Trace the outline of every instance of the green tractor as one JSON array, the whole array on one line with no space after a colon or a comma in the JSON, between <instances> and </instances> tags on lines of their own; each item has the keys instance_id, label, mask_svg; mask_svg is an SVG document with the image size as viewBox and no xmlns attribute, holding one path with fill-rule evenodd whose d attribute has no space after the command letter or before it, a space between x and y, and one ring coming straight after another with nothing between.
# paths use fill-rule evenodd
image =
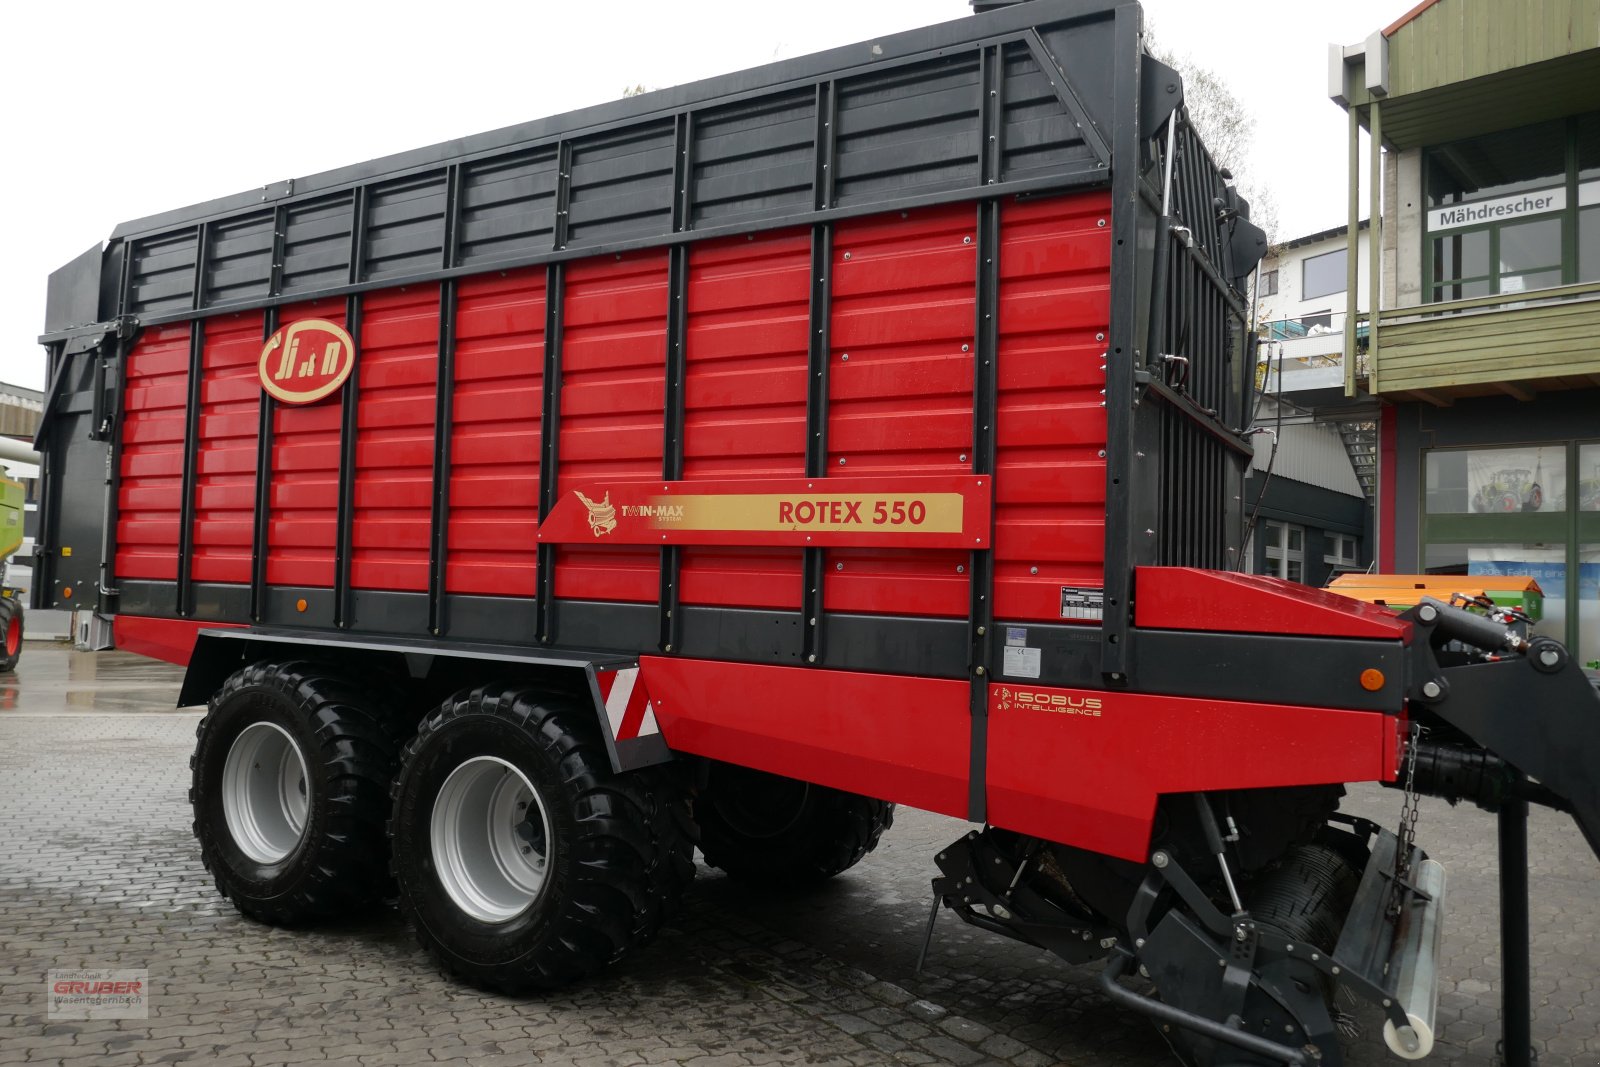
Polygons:
<instances>
[{"instance_id":1,"label":"green tractor","mask_svg":"<svg viewBox=\"0 0 1600 1067\"><path fill-rule=\"evenodd\" d=\"M1542 508L1544 500L1543 490L1536 474L1525 468L1509 468L1496 471L1490 480L1478 489L1472 502L1473 510L1480 513L1513 513L1523 511L1537 511Z\"/></svg>"},{"instance_id":2,"label":"green tractor","mask_svg":"<svg viewBox=\"0 0 1600 1067\"><path fill-rule=\"evenodd\" d=\"M9 562L23 543L25 486L20 482L0 473L0 673L8 673L14 670L21 655L24 630L24 610L20 590L7 582Z\"/></svg>"}]
</instances>

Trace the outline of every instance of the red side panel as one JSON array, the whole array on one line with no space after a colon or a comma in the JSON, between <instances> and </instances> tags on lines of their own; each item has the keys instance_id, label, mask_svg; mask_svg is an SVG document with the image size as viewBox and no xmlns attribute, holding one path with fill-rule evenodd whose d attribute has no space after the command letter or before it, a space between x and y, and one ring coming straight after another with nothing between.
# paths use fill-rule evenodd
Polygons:
<instances>
[{"instance_id":1,"label":"red side panel","mask_svg":"<svg viewBox=\"0 0 1600 1067\"><path fill-rule=\"evenodd\" d=\"M143 332L127 358L118 504L116 575L122 578L177 580L191 327L186 323L148 328Z\"/></svg>"},{"instance_id":2,"label":"red side panel","mask_svg":"<svg viewBox=\"0 0 1600 1067\"><path fill-rule=\"evenodd\" d=\"M990 687L987 814L992 825L1135 861L1145 860L1158 794L1393 779L1399 740L1397 717L1367 712L1081 690L1031 689L994 685Z\"/></svg>"},{"instance_id":3,"label":"red side panel","mask_svg":"<svg viewBox=\"0 0 1600 1067\"><path fill-rule=\"evenodd\" d=\"M269 584L316 587L333 587L336 550L342 391L311 405L278 405L274 406L266 579ZM345 326L345 300L326 299L283 307L279 322L288 323L300 318L321 318Z\"/></svg>"},{"instance_id":4,"label":"red side panel","mask_svg":"<svg viewBox=\"0 0 1600 1067\"><path fill-rule=\"evenodd\" d=\"M743 236L696 245L691 252L686 337L684 476L685 481L804 475L810 283L810 231L791 231L754 237ZM679 593L683 603L788 609L801 607L802 552L794 549L682 548Z\"/></svg>"},{"instance_id":5,"label":"red side panel","mask_svg":"<svg viewBox=\"0 0 1600 1067\"><path fill-rule=\"evenodd\" d=\"M464 280L457 285L456 329L446 590L451 593L531 597L535 594L546 298L545 267Z\"/></svg>"},{"instance_id":6,"label":"red side panel","mask_svg":"<svg viewBox=\"0 0 1600 1067\"><path fill-rule=\"evenodd\" d=\"M434 286L417 286L368 294L362 301L359 345L356 461L351 538L351 588L421 591L429 589L429 546L438 360L439 290Z\"/></svg>"},{"instance_id":7,"label":"red side panel","mask_svg":"<svg viewBox=\"0 0 1600 1067\"><path fill-rule=\"evenodd\" d=\"M191 658L198 632L203 629L237 628L238 624L144 617L129 615L116 615L113 621L113 638L116 647L120 650L161 660L185 667Z\"/></svg>"},{"instance_id":8,"label":"red side panel","mask_svg":"<svg viewBox=\"0 0 1600 1067\"><path fill-rule=\"evenodd\" d=\"M968 682L962 681L641 656L640 666L664 738L673 751L709 757L958 817L966 817L968 801L970 713Z\"/></svg>"},{"instance_id":9,"label":"red side panel","mask_svg":"<svg viewBox=\"0 0 1600 1067\"><path fill-rule=\"evenodd\" d=\"M196 582L247 584L251 579L260 399L262 395L258 367L263 341L263 314L257 310L207 319L202 360L200 431L196 457L195 510L193 537L192 576Z\"/></svg>"},{"instance_id":10,"label":"red side panel","mask_svg":"<svg viewBox=\"0 0 1600 1067\"><path fill-rule=\"evenodd\" d=\"M1385 609L1330 592L1272 577L1173 567L1141 567L1136 569L1135 626L1146 628L1410 640L1411 626Z\"/></svg>"},{"instance_id":11,"label":"red side panel","mask_svg":"<svg viewBox=\"0 0 1600 1067\"><path fill-rule=\"evenodd\" d=\"M1061 588L1103 585L1106 420L1103 399L1106 339L1109 329L1110 203L1105 193L1096 193L1003 205L1000 256L995 548L995 614L999 618L1061 621Z\"/></svg>"},{"instance_id":12,"label":"red side panel","mask_svg":"<svg viewBox=\"0 0 1600 1067\"><path fill-rule=\"evenodd\" d=\"M827 471L831 473L970 473L973 435L973 346L975 326L976 210L971 203L844 222L835 231L832 257ZM965 552L957 550L836 549L827 552L824 601L829 611L961 616L970 609Z\"/></svg>"},{"instance_id":13,"label":"red side panel","mask_svg":"<svg viewBox=\"0 0 1600 1067\"><path fill-rule=\"evenodd\" d=\"M668 263L664 250L592 258L570 265L565 274L558 488L562 493L608 478L658 478L662 474ZM558 548L554 595L561 598L653 602L659 599L659 550L647 547L596 545Z\"/></svg>"}]
</instances>

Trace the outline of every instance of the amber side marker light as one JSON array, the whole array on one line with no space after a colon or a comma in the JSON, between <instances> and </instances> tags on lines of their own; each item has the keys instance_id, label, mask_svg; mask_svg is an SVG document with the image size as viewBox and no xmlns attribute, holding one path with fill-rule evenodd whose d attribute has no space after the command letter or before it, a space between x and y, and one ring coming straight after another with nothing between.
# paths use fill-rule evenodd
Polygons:
<instances>
[{"instance_id":1,"label":"amber side marker light","mask_svg":"<svg viewBox=\"0 0 1600 1067\"><path fill-rule=\"evenodd\" d=\"M307 609L307 601L303 598L296 600L296 608L297 612L304 613Z\"/></svg>"},{"instance_id":2,"label":"amber side marker light","mask_svg":"<svg viewBox=\"0 0 1600 1067\"><path fill-rule=\"evenodd\" d=\"M1374 668L1368 668L1360 674L1360 684L1366 691L1379 691L1384 685L1386 680L1382 671Z\"/></svg>"}]
</instances>

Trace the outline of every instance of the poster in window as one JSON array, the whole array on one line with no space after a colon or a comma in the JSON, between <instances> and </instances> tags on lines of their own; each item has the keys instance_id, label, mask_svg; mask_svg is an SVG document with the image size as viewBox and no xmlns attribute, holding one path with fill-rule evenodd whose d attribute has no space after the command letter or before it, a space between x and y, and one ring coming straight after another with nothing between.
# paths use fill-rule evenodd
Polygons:
<instances>
[{"instance_id":1,"label":"poster in window","mask_svg":"<svg viewBox=\"0 0 1600 1067\"><path fill-rule=\"evenodd\" d=\"M1567 565L1565 548L1539 548L1517 545L1498 545L1494 546L1473 546L1468 549L1467 573L1472 576L1491 577L1528 577L1537 581L1546 601L1562 601L1566 598Z\"/></svg>"},{"instance_id":2,"label":"poster in window","mask_svg":"<svg viewBox=\"0 0 1600 1067\"><path fill-rule=\"evenodd\" d=\"M1474 450L1466 454L1467 491L1470 511L1477 514L1504 514L1563 511L1566 507L1565 495L1566 475L1565 467L1566 451L1562 446L1532 448Z\"/></svg>"},{"instance_id":3,"label":"poster in window","mask_svg":"<svg viewBox=\"0 0 1600 1067\"><path fill-rule=\"evenodd\" d=\"M1579 510L1589 512L1600 511L1600 442L1581 445L1579 451L1578 489L1579 499Z\"/></svg>"}]
</instances>

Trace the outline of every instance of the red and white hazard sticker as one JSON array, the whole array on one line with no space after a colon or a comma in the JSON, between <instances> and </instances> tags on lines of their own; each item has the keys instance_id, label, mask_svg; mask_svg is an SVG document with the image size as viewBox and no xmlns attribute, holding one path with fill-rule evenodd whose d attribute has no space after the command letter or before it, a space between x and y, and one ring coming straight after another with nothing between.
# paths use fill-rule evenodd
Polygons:
<instances>
[{"instance_id":1,"label":"red and white hazard sticker","mask_svg":"<svg viewBox=\"0 0 1600 1067\"><path fill-rule=\"evenodd\" d=\"M619 742L659 733L655 712L637 666L599 674L597 678L613 738Z\"/></svg>"}]
</instances>

